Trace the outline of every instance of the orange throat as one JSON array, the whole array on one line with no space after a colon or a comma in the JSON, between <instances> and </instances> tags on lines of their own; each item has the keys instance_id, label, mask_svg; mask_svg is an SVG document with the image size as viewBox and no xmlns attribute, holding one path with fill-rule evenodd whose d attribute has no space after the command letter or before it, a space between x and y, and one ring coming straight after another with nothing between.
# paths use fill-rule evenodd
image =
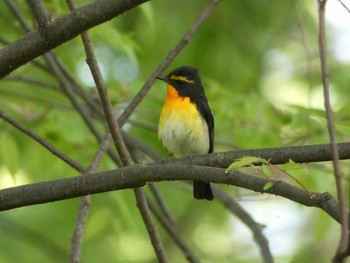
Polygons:
<instances>
[{"instance_id":1,"label":"orange throat","mask_svg":"<svg viewBox=\"0 0 350 263\"><path fill-rule=\"evenodd\" d=\"M175 100L181 98L179 94L178 95L178 91L172 86L173 85L167 84L167 98L165 99L170 100Z\"/></svg>"},{"instance_id":2,"label":"orange throat","mask_svg":"<svg viewBox=\"0 0 350 263\"><path fill-rule=\"evenodd\" d=\"M168 84L167 87L167 94L165 104L164 106L167 108L171 108L180 110L181 109L185 110L189 107L194 106L191 102L189 97L184 97L180 96L178 92L172 85Z\"/></svg>"}]
</instances>

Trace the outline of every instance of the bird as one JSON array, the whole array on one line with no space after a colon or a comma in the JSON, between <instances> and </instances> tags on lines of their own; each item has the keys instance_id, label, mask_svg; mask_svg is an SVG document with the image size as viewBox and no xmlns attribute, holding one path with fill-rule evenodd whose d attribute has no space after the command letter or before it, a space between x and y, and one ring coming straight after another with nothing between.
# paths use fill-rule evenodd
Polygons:
<instances>
[{"instance_id":1,"label":"bird","mask_svg":"<svg viewBox=\"0 0 350 263\"><path fill-rule=\"evenodd\" d=\"M160 116L158 127L158 137L166 148L177 158L186 157L190 157L201 154L212 153L214 146L214 118L211 110L197 69L190 66L183 66L175 69L166 76L157 76L156 78L167 83L167 94ZM209 182L199 181L193 181L193 194L195 199L213 200L213 193Z\"/></svg>"}]
</instances>

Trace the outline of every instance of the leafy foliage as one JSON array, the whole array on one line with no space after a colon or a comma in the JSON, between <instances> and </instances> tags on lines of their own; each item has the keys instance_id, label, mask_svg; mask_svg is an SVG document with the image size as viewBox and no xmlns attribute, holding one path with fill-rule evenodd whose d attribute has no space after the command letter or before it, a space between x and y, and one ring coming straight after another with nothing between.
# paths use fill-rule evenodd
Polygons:
<instances>
[{"instance_id":1,"label":"leafy foliage","mask_svg":"<svg viewBox=\"0 0 350 263\"><path fill-rule=\"evenodd\" d=\"M181 65L189 65L199 68L215 119L215 151L323 143L329 142L323 106L317 42L317 9L311 1L288 1L246 1L222 1L192 40L166 71ZM116 114L123 110L153 71L184 34L204 6L204 1L153 1L136 8L109 22L89 30ZM43 137L60 150L85 167L91 162L98 145L90 131L60 88L60 84L52 74L40 67L47 64L42 56L15 71L0 82L0 107L17 120ZM237 241L241 225L217 202L209 203L194 201L187 185L180 183L158 183L159 188L177 220L177 229L203 262L256 262L259 257L249 234ZM78 200L69 200L8 211L0 215L0 246L4 248L0 253L0 262L63 262L69 257L70 241L77 214ZM154 262L155 258L131 190L94 195L84 240L81 262ZM76 171L51 154L41 146L5 122L0 122L0 187L5 188L26 183L38 182L77 175ZM267 231L284 219L293 226L298 237L291 249L270 245L279 263L288 259L292 262L329 262L336 245L336 222L314 210L310 213L279 218L279 214L290 208L278 206L277 201L269 217L261 218L260 223L266 225ZM160 111L166 92L163 83L156 83L124 128L124 132L146 144L150 150L165 156L169 155L157 139L156 130ZM338 141L348 141L350 133L348 83L348 62L340 61L333 53L329 53L337 135ZM76 38L53 50L75 80L83 88L82 92L92 99L99 101L85 62L85 55L80 38ZM291 161L280 168L291 174L310 190L335 192L331 164L299 165ZM21 37L25 32L4 0L0 5L0 21L2 26L1 47ZM242 203L254 217L254 209L276 201L275 197L266 197L243 190L221 187ZM269 177L272 171L266 161L255 157L243 157L229 166L228 171L259 162L265 175ZM184 262L184 256L165 232L160 230L172 262ZM62 0L43 1L55 17L64 16L70 11ZM25 19L34 25L30 11L24 0L17 0L18 4ZM87 111L100 131L105 131L98 112ZM105 156L98 170L115 169L115 164ZM349 189L348 161L341 165L345 176L346 189ZM277 234L269 233L268 237L283 236L288 240L286 224ZM149 162L152 158L140 153L140 162ZM287 203L296 210L301 209L298 205ZM78 5L88 4L87 0L79 0ZM269 182L264 190L272 186Z\"/></svg>"}]
</instances>

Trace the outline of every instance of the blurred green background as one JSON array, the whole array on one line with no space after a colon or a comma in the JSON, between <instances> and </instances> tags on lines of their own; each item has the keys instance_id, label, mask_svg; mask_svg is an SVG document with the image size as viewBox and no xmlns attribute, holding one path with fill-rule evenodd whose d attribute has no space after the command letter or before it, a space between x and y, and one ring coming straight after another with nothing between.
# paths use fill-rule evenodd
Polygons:
<instances>
[{"instance_id":1,"label":"blurred green background","mask_svg":"<svg viewBox=\"0 0 350 263\"><path fill-rule=\"evenodd\" d=\"M181 65L190 65L199 69L215 119L215 152L240 149L324 143L329 142L324 111L317 37L318 29L316 1L292 0L261 0L229 1L221 2L165 73ZM193 23L207 2L191 0L170 1L156 0L141 6L89 31L117 113L122 111L147 79ZM0 81L0 106L10 115L43 137L72 158L85 166L89 164L99 145L65 96L58 90L59 84L52 75L29 63ZM245 208L257 222L266 226L264 232L269 240L276 262L330 262L338 243L339 225L318 209L305 207L280 198L224 186L223 188ZM248 229L216 201L210 203L193 200L191 192L175 183L157 183L176 219L178 231L203 262L261 262L259 251ZM0 214L0 262L68 262L69 253L79 200L75 199L11 210ZM138 211L132 190L93 195L82 251L82 262L156 262L155 256ZM5 122L0 122L0 188L6 187L73 176L78 173L36 143ZM332 101L336 122L337 141L347 141L350 135L349 72L350 58L347 51L350 35L350 16L338 1L328 1L327 26ZM157 138L157 123L166 91L163 83L157 82L124 127L124 131L142 141L163 156L169 155ZM54 50L75 78L93 97L96 93L86 62L81 39L77 37ZM304 164L304 171L295 175L311 191L336 193L330 163ZM21 37L25 33L5 2L0 2L1 47ZM171 262L185 262L185 257L159 224L159 230ZM66 15L69 11L64 1L48 0L44 4L57 17ZM345 187L349 190L349 161L341 161ZM34 25L29 8L24 0L17 0L25 17ZM114 169L115 165L106 156L98 170ZM92 2L80 0L78 6Z\"/></svg>"}]
</instances>

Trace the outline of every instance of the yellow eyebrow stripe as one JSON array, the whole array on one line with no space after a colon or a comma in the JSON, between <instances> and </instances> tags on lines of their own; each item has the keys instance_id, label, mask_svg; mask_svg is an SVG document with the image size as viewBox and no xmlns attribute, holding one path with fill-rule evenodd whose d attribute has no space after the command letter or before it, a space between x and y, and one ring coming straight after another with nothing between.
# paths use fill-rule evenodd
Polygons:
<instances>
[{"instance_id":1,"label":"yellow eyebrow stripe","mask_svg":"<svg viewBox=\"0 0 350 263\"><path fill-rule=\"evenodd\" d=\"M191 80L184 76L179 76L173 75L168 78L171 80L179 80L183 81L187 83L194 83L194 80Z\"/></svg>"}]
</instances>

